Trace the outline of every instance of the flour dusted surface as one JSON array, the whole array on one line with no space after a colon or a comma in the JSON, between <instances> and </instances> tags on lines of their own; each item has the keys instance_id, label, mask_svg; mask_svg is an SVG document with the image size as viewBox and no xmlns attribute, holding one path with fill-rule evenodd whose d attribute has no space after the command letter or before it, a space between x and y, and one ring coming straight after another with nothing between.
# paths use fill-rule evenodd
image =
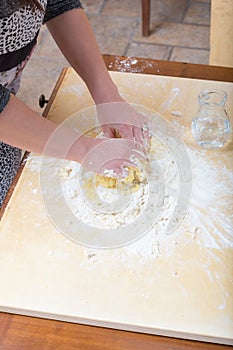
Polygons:
<instances>
[{"instance_id":1,"label":"flour dusted surface","mask_svg":"<svg viewBox=\"0 0 233 350\"><path fill-rule=\"evenodd\" d=\"M178 228L170 235L166 235L166 230L167 224L173 212L179 187L179 175L174 161L163 146L157 147L159 143L155 143L155 149L151 151L156 152L156 159L157 163L150 165L156 167L158 162L162 170L166 186L166 192L163 201L160 215L153 228L143 237L137 242L131 244L125 247L124 251L130 254L142 255L146 258L161 255L171 254L172 252L180 242L185 240L190 241L194 240L201 246L202 244L214 249L221 249L225 247L232 247L233 237L233 226L231 208L227 204L233 195L233 175L230 167L222 167L221 161L216 162L215 160L206 157L206 151L195 149L188 149L188 153L191 161L193 174L192 183L192 193L186 215ZM147 184L143 186L131 196L129 204L127 203L126 209L117 213L104 213L91 208L83 197L81 192L79 179L80 167L78 163L67 161L60 170L62 190L68 204L78 218L91 226L96 227L116 228L129 224L145 210L150 210L146 207L149 194L149 188ZM97 193L102 201L106 204L113 202L117 199L118 193L113 189L97 188ZM33 171L39 171L40 157L36 155L31 155L26 165ZM48 166L53 170L53 159L48 159Z\"/></svg>"}]
</instances>

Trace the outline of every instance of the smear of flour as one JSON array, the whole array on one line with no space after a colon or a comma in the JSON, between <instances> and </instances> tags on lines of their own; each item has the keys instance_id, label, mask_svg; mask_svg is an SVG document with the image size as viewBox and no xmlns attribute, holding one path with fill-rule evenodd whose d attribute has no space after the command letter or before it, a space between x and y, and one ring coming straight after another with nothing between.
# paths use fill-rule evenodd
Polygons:
<instances>
[{"instance_id":1,"label":"smear of flour","mask_svg":"<svg viewBox=\"0 0 233 350\"><path fill-rule=\"evenodd\" d=\"M233 245L233 217L231 208L233 204L233 172L225 167L222 167L221 162L208 160L202 157L201 152L195 151L197 152L189 152L190 157L193 165L193 192L190 201L189 216L190 228L194 233L194 231L198 232L198 239L205 244L205 246L217 249L221 249L223 247L228 247Z\"/></svg>"},{"instance_id":2,"label":"smear of flour","mask_svg":"<svg viewBox=\"0 0 233 350\"><path fill-rule=\"evenodd\" d=\"M172 88L169 94L167 99L160 105L159 109L162 110L169 110L178 106L182 105L181 95L180 93L180 89L177 87L173 87L175 88Z\"/></svg>"},{"instance_id":3,"label":"smear of flour","mask_svg":"<svg viewBox=\"0 0 233 350\"><path fill-rule=\"evenodd\" d=\"M173 111L170 113L174 116L178 117L182 117L182 112L178 110L174 111Z\"/></svg>"}]
</instances>

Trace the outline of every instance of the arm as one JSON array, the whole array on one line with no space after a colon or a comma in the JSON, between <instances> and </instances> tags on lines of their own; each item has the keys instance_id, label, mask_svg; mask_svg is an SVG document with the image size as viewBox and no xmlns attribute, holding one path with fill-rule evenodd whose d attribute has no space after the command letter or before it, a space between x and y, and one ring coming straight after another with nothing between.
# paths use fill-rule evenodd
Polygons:
<instances>
[{"instance_id":1,"label":"arm","mask_svg":"<svg viewBox=\"0 0 233 350\"><path fill-rule=\"evenodd\" d=\"M131 144L126 140L121 140L119 145L119 139L95 139L91 137L84 136L73 130L64 126L60 125L58 130L57 124L38 115L14 96L10 95L10 100L2 112L0 118L0 140L4 142L20 148L26 150L37 153L42 154L48 141L50 141L48 150L47 146L45 155L65 159L76 161L80 163L84 163L91 170L96 172L101 171L101 166L108 161L108 166L117 172L121 172L121 166L123 161L130 158L131 154ZM88 165L85 159L89 152L94 149L94 152L89 154L95 159L92 165ZM101 148L94 148L99 145ZM56 130L55 138L53 134ZM52 142L50 138L53 135ZM112 162L116 158L118 160Z\"/></svg>"},{"instance_id":2,"label":"arm","mask_svg":"<svg viewBox=\"0 0 233 350\"><path fill-rule=\"evenodd\" d=\"M88 26L88 22L82 10L71 10L51 20L51 30L57 33L55 37L61 37L61 49L67 53L66 57L70 58L71 62L81 76L86 82L88 86L95 96L97 101L101 102L112 91L109 98L116 97L119 101L120 99L117 89L111 80L98 49L94 36ZM10 99L0 116L0 139L1 141L23 149L41 154L50 137L57 127L57 124L43 118L38 115L12 95ZM73 139L74 144L68 155L69 159L81 162L88 151L100 141L78 135L78 134L70 129L63 129L63 133L57 145L52 149L48 155L56 157L60 157ZM76 33L77 26L73 23L77 22L76 14L82 17L83 24L80 28L79 37L72 39L72 37L67 36L71 40L67 42L63 38L63 33L69 31L69 26L74 27ZM80 38L80 55L73 51L73 47L72 42ZM98 96L98 88L102 79L105 84L105 88ZM64 15L65 20L60 27L61 21L56 20ZM93 53L91 58L87 59L88 53L91 48Z\"/></svg>"},{"instance_id":3,"label":"arm","mask_svg":"<svg viewBox=\"0 0 233 350\"><path fill-rule=\"evenodd\" d=\"M119 94L117 88L113 82L107 70L98 47L96 40L88 20L83 10L81 9L73 9L62 14L54 18L47 22L47 26L50 32L63 54L71 65L85 82L96 104L111 102L122 102L123 100Z\"/></svg>"},{"instance_id":4,"label":"arm","mask_svg":"<svg viewBox=\"0 0 233 350\"><path fill-rule=\"evenodd\" d=\"M79 74L86 84L95 102L98 106L98 116L100 121L103 125L103 129L107 137L115 137L115 130L119 131L121 137L128 138L132 140L136 139L138 143L143 143L142 138L141 129L138 125L143 125L145 117L143 117L129 106L120 95L116 86L112 80L106 67L99 49L94 35L86 15L82 9L73 9L55 17L47 22L47 26L50 32L63 54L74 69ZM112 121L114 114L117 125L115 127ZM118 107L115 103L106 105L111 102L121 102Z\"/></svg>"},{"instance_id":5,"label":"arm","mask_svg":"<svg viewBox=\"0 0 233 350\"><path fill-rule=\"evenodd\" d=\"M96 104L108 102L124 102L120 95L107 70L100 53L93 33L82 9L75 9L66 12L50 20L47 25L54 38L62 51L71 64L85 82ZM20 148L37 153L42 153L51 135L57 127L56 124L39 116L15 97L11 96L10 100L1 114L0 119L0 140ZM77 140L68 155L68 159L74 160L80 162L90 149L98 143L100 143L100 139L96 140L78 135L74 131L65 129L60 141L48 155L56 157L60 157L71 140Z\"/></svg>"},{"instance_id":6,"label":"arm","mask_svg":"<svg viewBox=\"0 0 233 350\"><path fill-rule=\"evenodd\" d=\"M4 109L1 113L0 120L0 139L1 141L22 149L41 154L43 151L45 146L53 132L57 129L57 124L38 115L13 95L11 95L9 101ZM60 158L64 156L64 150L70 149L66 159L68 159L80 162L88 151L100 141L90 138L81 136L76 132L68 128L61 127L61 136L56 144L52 148L51 146L47 155Z\"/></svg>"}]
</instances>

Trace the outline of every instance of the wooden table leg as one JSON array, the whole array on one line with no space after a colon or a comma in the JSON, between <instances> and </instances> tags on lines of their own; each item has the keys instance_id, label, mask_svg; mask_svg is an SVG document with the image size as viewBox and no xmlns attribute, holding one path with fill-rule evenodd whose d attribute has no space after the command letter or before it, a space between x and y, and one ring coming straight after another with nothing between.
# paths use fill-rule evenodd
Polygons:
<instances>
[{"instance_id":1,"label":"wooden table leg","mask_svg":"<svg viewBox=\"0 0 233 350\"><path fill-rule=\"evenodd\" d=\"M142 0L142 35L145 36L149 36L150 17L150 0Z\"/></svg>"}]
</instances>

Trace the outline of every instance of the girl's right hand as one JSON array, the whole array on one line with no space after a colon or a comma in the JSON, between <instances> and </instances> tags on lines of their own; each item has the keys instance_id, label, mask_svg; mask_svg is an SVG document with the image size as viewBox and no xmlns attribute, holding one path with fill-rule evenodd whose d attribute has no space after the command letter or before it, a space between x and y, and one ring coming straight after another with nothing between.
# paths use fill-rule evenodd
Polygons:
<instances>
[{"instance_id":1,"label":"girl's right hand","mask_svg":"<svg viewBox=\"0 0 233 350\"><path fill-rule=\"evenodd\" d=\"M118 175L122 173L125 166L132 165L135 158L141 158L144 156L143 152L143 148L139 149L135 149L135 142L131 140L122 138L106 138L96 139L86 136L82 136L82 142L85 147L86 151L80 163L84 167L96 173L103 174L103 172L107 170L111 170L114 174Z\"/></svg>"}]
</instances>

